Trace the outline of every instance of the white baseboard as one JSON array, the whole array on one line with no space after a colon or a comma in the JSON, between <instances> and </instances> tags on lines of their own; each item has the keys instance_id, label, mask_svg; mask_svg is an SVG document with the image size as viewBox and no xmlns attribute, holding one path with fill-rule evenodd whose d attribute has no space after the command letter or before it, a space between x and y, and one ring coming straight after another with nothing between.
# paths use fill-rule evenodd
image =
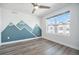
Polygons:
<instances>
[{"instance_id":1,"label":"white baseboard","mask_svg":"<svg viewBox=\"0 0 79 59\"><path fill-rule=\"evenodd\" d=\"M0 44L3 45L10 44L20 42L32 40L37 39L42 37L35 37L37 38L32 38L20 40L8 42L2 43Z\"/></svg>"}]
</instances>

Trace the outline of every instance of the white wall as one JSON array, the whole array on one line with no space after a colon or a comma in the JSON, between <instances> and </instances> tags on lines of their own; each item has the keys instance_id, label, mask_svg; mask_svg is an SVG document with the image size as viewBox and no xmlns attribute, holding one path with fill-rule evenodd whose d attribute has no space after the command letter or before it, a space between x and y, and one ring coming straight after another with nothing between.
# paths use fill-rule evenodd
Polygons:
<instances>
[{"instance_id":1,"label":"white wall","mask_svg":"<svg viewBox=\"0 0 79 59\"><path fill-rule=\"evenodd\" d=\"M79 23L79 6L78 8L79 4L70 4L69 6L65 6L65 7L57 10L49 14L43 18L41 18L41 21L40 21L42 29L42 37L55 42L68 46L79 50L79 38L78 40L79 36L79 32L78 34L79 30L79 26L78 28L79 24L78 21ZM57 14L65 12L66 11L70 11L71 19L71 26L70 24L71 29L70 32L71 36L57 35L50 34L46 33L46 26L45 22L46 18L51 17L49 16L57 15Z\"/></svg>"},{"instance_id":2,"label":"white wall","mask_svg":"<svg viewBox=\"0 0 79 59\"><path fill-rule=\"evenodd\" d=\"M11 22L16 25L16 24L22 20L28 25L32 28L34 28L34 27L37 23L40 27L39 23L39 19L33 15L28 14L24 13L14 10L6 9L7 8L2 8L2 27L1 31L3 31L7 25Z\"/></svg>"}]
</instances>

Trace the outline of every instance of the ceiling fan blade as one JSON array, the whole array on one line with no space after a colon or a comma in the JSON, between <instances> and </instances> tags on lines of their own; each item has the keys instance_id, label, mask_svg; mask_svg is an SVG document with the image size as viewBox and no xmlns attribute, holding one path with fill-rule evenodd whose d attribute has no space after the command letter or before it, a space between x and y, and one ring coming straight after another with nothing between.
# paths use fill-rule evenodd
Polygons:
<instances>
[{"instance_id":1,"label":"ceiling fan blade","mask_svg":"<svg viewBox=\"0 0 79 59\"><path fill-rule=\"evenodd\" d=\"M37 4L36 3L32 3L33 6L37 6Z\"/></svg>"},{"instance_id":2,"label":"ceiling fan blade","mask_svg":"<svg viewBox=\"0 0 79 59\"><path fill-rule=\"evenodd\" d=\"M33 13L34 13L36 9L34 8L32 12Z\"/></svg>"},{"instance_id":3,"label":"ceiling fan blade","mask_svg":"<svg viewBox=\"0 0 79 59\"><path fill-rule=\"evenodd\" d=\"M40 5L39 8L43 8L47 9L51 8L48 6L44 6Z\"/></svg>"}]
</instances>

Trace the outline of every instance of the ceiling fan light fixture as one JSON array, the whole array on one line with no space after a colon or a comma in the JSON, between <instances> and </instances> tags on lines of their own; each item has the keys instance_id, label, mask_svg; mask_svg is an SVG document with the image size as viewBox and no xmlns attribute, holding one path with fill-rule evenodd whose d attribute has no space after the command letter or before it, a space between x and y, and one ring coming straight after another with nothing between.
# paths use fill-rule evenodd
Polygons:
<instances>
[{"instance_id":1,"label":"ceiling fan light fixture","mask_svg":"<svg viewBox=\"0 0 79 59\"><path fill-rule=\"evenodd\" d=\"M33 8L37 9L40 7L36 6Z\"/></svg>"},{"instance_id":2,"label":"ceiling fan light fixture","mask_svg":"<svg viewBox=\"0 0 79 59\"><path fill-rule=\"evenodd\" d=\"M42 9L49 9L50 7L49 6L39 5L35 3L32 3L33 8L32 13L33 14L36 10L41 8Z\"/></svg>"}]
</instances>

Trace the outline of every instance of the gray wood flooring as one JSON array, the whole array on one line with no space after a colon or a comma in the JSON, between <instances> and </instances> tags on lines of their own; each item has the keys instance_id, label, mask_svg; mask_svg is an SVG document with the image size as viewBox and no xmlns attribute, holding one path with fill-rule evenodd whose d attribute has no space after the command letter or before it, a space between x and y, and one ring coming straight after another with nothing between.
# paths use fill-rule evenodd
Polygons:
<instances>
[{"instance_id":1,"label":"gray wood flooring","mask_svg":"<svg viewBox=\"0 0 79 59\"><path fill-rule=\"evenodd\" d=\"M78 54L79 51L65 46L51 41L41 38L33 40L22 42L12 44L8 44L6 45L0 46L0 55L78 55L79 53Z\"/></svg>"}]
</instances>

